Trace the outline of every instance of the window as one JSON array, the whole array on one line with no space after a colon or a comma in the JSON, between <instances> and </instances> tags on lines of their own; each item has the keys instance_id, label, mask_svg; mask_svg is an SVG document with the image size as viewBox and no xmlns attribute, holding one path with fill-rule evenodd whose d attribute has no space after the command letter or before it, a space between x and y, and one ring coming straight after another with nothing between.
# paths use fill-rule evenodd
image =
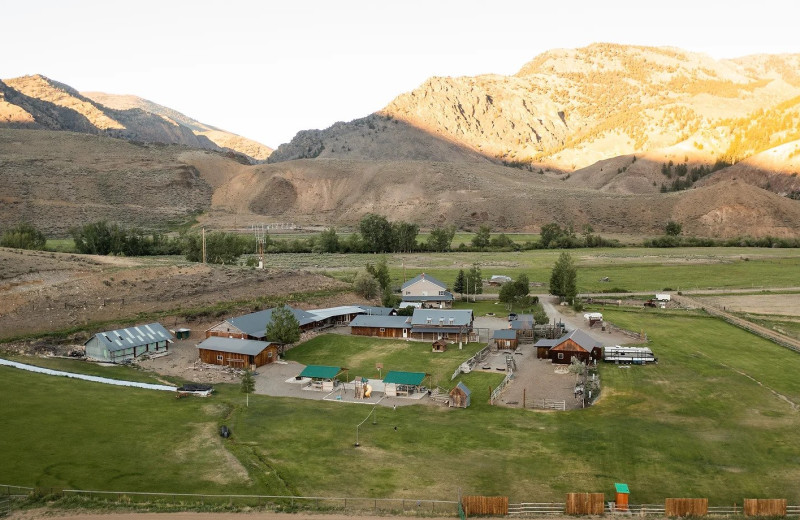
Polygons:
<instances>
[{"instance_id":1,"label":"window","mask_svg":"<svg viewBox=\"0 0 800 520\"><path fill-rule=\"evenodd\" d=\"M432 318L427 316L426 321L427 324L431 324L432 322Z\"/></svg>"},{"instance_id":2,"label":"window","mask_svg":"<svg viewBox=\"0 0 800 520\"><path fill-rule=\"evenodd\" d=\"M449 319L449 324L452 325L454 324L454 319L455 318L451 317Z\"/></svg>"},{"instance_id":3,"label":"window","mask_svg":"<svg viewBox=\"0 0 800 520\"><path fill-rule=\"evenodd\" d=\"M445 291L439 291L439 295L442 296L444 295Z\"/></svg>"},{"instance_id":4,"label":"window","mask_svg":"<svg viewBox=\"0 0 800 520\"><path fill-rule=\"evenodd\" d=\"M380 328L380 332L385 332L385 328Z\"/></svg>"},{"instance_id":5,"label":"window","mask_svg":"<svg viewBox=\"0 0 800 520\"><path fill-rule=\"evenodd\" d=\"M564 359L564 354L562 353L558 353L557 358L560 359Z\"/></svg>"},{"instance_id":6,"label":"window","mask_svg":"<svg viewBox=\"0 0 800 520\"><path fill-rule=\"evenodd\" d=\"M218 356L217 354L216 360L219 361L223 361L224 359L223 355L219 354Z\"/></svg>"},{"instance_id":7,"label":"window","mask_svg":"<svg viewBox=\"0 0 800 520\"><path fill-rule=\"evenodd\" d=\"M273 357L273 353L274 352L270 351L268 353L268 358L272 359L271 358Z\"/></svg>"}]
</instances>

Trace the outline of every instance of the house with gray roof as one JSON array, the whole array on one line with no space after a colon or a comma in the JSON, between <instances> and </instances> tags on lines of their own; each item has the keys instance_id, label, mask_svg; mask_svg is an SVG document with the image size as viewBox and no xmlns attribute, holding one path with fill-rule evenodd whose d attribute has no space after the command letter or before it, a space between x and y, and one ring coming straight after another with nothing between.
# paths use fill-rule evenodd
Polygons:
<instances>
[{"instance_id":1,"label":"house with gray roof","mask_svg":"<svg viewBox=\"0 0 800 520\"><path fill-rule=\"evenodd\" d=\"M402 284L401 293L403 302L421 303L422 307L431 308L451 308L454 300L453 294L449 292L446 284L427 274L423 273Z\"/></svg>"},{"instance_id":2,"label":"house with gray roof","mask_svg":"<svg viewBox=\"0 0 800 520\"><path fill-rule=\"evenodd\" d=\"M159 322L97 333L84 344L87 359L117 363L128 362L148 353L155 353L166 352L175 338Z\"/></svg>"},{"instance_id":3,"label":"house with gray roof","mask_svg":"<svg viewBox=\"0 0 800 520\"><path fill-rule=\"evenodd\" d=\"M244 368L257 367L277 361L279 354L278 344L262 341L213 336L206 339L197 346L199 357L205 363Z\"/></svg>"},{"instance_id":4,"label":"house with gray roof","mask_svg":"<svg viewBox=\"0 0 800 520\"><path fill-rule=\"evenodd\" d=\"M411 319L411 337L424 340L450 339L456 341L468 341L473 329L473 322L474 318L472 310L436 309L415 309Z\"/></svg>"},{"instance_id":5,"label":"house with gray roof","mask_svg":"<svg viewBox=\"0 0 800 520\"><path fill-rule=\"evenodd\" d=\"M553 363L566 364L570 364L573 358L577 358L581 361L588 363L593 360L597 360L602 359L602 344L578 328L556 340L556 344L551 347L548 352L548 356Z\"/></svg>"},{"instance_id":6,"label":"house with gray roof","mask_svg":"<svg viewBox=\"0 0 800 520\"><path fill-rule=\"evenodd\" d=\"M357 316L350 322L351 334L356 335L389 338L408 338L411 327L411 317L405 316L397 316L367 315L363 314Z\"/></svg>"}]
</instances>

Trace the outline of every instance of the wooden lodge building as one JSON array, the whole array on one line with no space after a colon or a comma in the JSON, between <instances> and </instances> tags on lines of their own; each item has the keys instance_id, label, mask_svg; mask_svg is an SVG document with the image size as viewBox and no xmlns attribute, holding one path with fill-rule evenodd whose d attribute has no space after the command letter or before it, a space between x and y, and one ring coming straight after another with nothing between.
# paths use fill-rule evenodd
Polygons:
<instances>
[{"instance_id":1,"label":"wooden lodge building","mask_svg":"<svg viewBox=\"0 0 800 520\"><path fill-rule=\"evenodd\" d=\"M434 341L439 340L447 340L463 342L468 342L473 329L473 314L471 310L435 309L423 309L415 308L413 316L374 316L364 315L358 316L350 323L352 335L358 335L391 338L413 339Z\"/></svg>"},{"instance_id":2,"label":"wooden lodge building","mask_svg":"<svg viewBox=\"0 0 800 520\"><path fill-rule=\"evenodd\" d=\"M212 327L206 331L206 338L213 336L243 339L260 340L264 340L266 336L266 329L268 325L272 320L272 314L275 309L273 308L252 313L228 319ZM287 306L288 308L299 322L301 331L305 331L310 330L316 327L319 319L317 316L309 312Z\"/></svg>"},{"instance_id":3,"label":"wooden lodge building","mask_svg":"<svg viewBox=\"0 0 800 520\"><path fill-rule=\"evenodd\" d=\"M279 351L278 344L262 341L211 336L197 345L200 360L205 363L243 368L259 367L278 360Z\"/></svg>"},{"instance_id":4,"label":"wooden lodge building","mask_svg":"<svg viewBox=\"0 0 800 520\"><path fill-rule=\"evenodd\" d=\"M602 359L602 345L592 337L581 330L577 329L557 339L543 339L536 342L537 354L538 358L547 358L551 359L553 363L562 364L570 364L573 358L576 358L583 362L588 363L594 360L598 360Z\"/></svg>"},{"instance_id":5,"label":"wooden lodge building","mask_svg":"<svg viewBox=\"0 0 800 520\"><path fill-rule=\"evenodd\" d=\"M405 316L358 315L350 323L351 331L351 335L369 336L387 338L409 338L409 333L411 329L410 316Z\"/></svg>"},{"instance_id":6,"label":"wooden lodge building","mask_svg":"<svg viewBox=\"0 0 800 520\"><path fill-rule=\"evenodd\" d=\"M494 331L492 337L493 340L497 349L516 350L518 346L517 330L509 329L500 329Z\"/></svg>"},{"instance_id":7,"label":"wooden lodge building","mask_svg":"<svg viewBox=\"0 0 800 520\"><path fill-rule=\"evenodd\" d=\"M159 323L149 324L102 332L96 334L84 343L86 356L88 359L118 363L131 361L147 353L166 352L175 338Z\"/></svg>"}]
</instances>

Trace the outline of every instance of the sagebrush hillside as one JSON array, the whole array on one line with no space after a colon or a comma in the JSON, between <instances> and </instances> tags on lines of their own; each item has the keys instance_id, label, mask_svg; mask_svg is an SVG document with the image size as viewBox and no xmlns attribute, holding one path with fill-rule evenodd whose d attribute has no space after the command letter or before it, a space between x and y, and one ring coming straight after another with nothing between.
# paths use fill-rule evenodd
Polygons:
<instances>
[{"instance_id":1,"label":"sagebrush hillside","mask_svg":"<svg viewBox=\"0 0 800 520\"><path fill-rule=\"evenodd\" d=\"M263 145L198 122L175 111L148 101L130 96L117 96L98 93L84 95L69 86L40 75L34 75L0 81L0 127L13 128L64 130L112 137L140 142L174 144L233 153L252 162L264 161L271 151Z\"/></svg>"}]
</instances>

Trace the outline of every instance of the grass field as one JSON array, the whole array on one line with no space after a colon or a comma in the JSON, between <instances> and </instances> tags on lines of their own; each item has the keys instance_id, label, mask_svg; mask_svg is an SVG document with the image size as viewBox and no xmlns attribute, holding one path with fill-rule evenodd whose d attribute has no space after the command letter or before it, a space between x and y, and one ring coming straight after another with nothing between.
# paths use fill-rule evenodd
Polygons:
<instances>
[{"instance_id":1,"label":"grass field","mask_svg":"<svg viewBox=\"0 0 800 520\"><path fill-rule=\"evenodd\" d=\"M473 392L471 408L462 411L422 405L378 410L376 425L370 420L360 428L361 449L353 448L355 428L371 410L365 406L251 395L249 409L237 388L220 384L211 399L176 399L169 394L111 387L0 368L0 414L4 419L4 441L0 446L0 483L120 490L297 494L331 496L453 498L460 487L463 493L509 495L512 501L561 501L566 491L610 491L613 482L627 482L632 489L632 502L659 502L668 496L709 497L712 505L739 504L744 497L786 497L792 504L800 501L800 450L795 442L800 423L795 403L800 403L800 356L718 320L702 316L605 309L607 319L625 328L647 331L660 362L655 366L623 368L602 364L603 391L599 402L590 409L560 413L545 413L487 406L489 388L497 385L503 375L474 373L460 376ZM430 359L447 373L459 359L454 349L434 360L426 345L389 341L369 347L370 338L321 338L289 351L294 359L342 365L369 375L379 357L387 368L418 370ZM234 435L223 442L214 432L222 422L231 426ZM373 348L385 349L380 355L368 352Z\"/></svg>"},{"instance_id":2,"label":"grass field","mask_svg":"<svg viewBox=\"0 0 800 520\"><path fill-rule=\"evenodd\" d=\"M325 334L314 338L297 348L288 351L284 358L308 365L331 365L349 368L347 377L350 381L356 376L379 378L380 374L376 367L377 363L383 363L382 375L391 370L428 373L431 377L430 383L434 385L449 385L451 375L460 364L486 345L478 343L468 343L463 346L463 350L459 350L457 346L453 346L445 352L433 353L429 342L416 342L334 334Z\"/></svg>"}]
</instances>

